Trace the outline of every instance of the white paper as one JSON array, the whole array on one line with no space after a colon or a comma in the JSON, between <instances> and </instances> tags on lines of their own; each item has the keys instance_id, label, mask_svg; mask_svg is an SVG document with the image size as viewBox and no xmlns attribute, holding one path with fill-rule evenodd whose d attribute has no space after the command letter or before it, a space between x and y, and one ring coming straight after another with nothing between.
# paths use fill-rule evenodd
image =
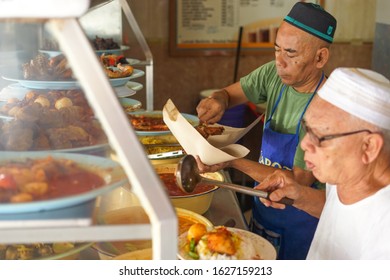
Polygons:
<instances>
[{"instance_id":1,"label":"white paper","mask_svg":"<svg viewBox=\"0 0 390 280\"><path fill-rule=\"evenodd\" d=\"M239 144L233 144L238 140L254 126L261 118L256 119L251 125L246 128L238 128L225 127L224 135L219 135L222 137L211 136L206 140L182 115L170 99L169 98L163 109L163 117L164 121L170 130L187 154L194 155L198 155L203 163L207 165L212 165L244 157L249 153L249 150L245 147Z\"/></svg>"}]
</instances>

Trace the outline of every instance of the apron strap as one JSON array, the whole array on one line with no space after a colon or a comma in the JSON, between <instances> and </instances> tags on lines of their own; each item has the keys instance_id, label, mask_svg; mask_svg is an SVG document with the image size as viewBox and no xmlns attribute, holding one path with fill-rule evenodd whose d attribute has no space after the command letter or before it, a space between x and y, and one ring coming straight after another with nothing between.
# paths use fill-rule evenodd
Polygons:
<instances>
[{"instance_id":1,"label":"apron strap","mask_svg":"<svg viewBox=\"0 0 390 280\"><path fill-rule=\"evenodd\" d=\"M298 125L297 126L296 133L298 136L298 134L300 130L301 125L301 121L308 107L318 90L318 89L322 82L324 78L324 73L323 71L319 82L317 85L313 94L310 98L305 107L299 119Z\"/></svg>"},{"instance_id":2,"label":"apron strap","mask_svg":"<svg viewBox=\"0 0 390 280\"><path fill-rule=\"evenodd\" d=\"M280 91L279 94L278 98L275 104L274 105L270 115L266 122L268 123L271 120L274 113L275 112L278 105L280 101L284 91L286 87L286 85L283 85L283 86Z\"/></svg>"}]
</instances>

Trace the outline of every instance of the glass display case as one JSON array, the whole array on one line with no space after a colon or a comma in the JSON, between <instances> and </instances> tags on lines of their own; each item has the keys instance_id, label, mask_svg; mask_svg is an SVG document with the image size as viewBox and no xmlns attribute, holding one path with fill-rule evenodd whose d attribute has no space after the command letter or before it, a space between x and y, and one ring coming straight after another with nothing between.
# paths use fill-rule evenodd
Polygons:
<instances>
[{"instance_id":1,"label":"glass display case","mask_svg":"<svg viewBox=\"0 0 390 280\"><path fill-rule=\"evenodd\" d=\"M126 47L121 45L121 38L107 35L111 38L91 38L91 30L87 31L87 20L80 20L85 15L113 1L97 1L77 0L65 1L41 0L33 1L11 0L0 2L0 72L1 76L0 89L0 201L0 244L47 243L68 241L81 242L120 240L152 240L153 259L176 259L177 252L177 231L178 223L175 211L130 122L120 98L120 88L144 73L133 65L131 59L116 61ZM135 205L143 209L149 219L137 223L112 225L99 223L97 206L102 206L102 197L116 191L126 192L134 197ZM120 8L131 26L145 54L147 105L147 110L153 110L153 58L126 0L118 0ZM56 180L58 189L61 184L67 189L62 193L47 187L50 180ZM100 39L106 39L104 46L95 46L102 43ZM89 186L80 193L81 185ZM109 45L113 43L118 43L113 48ZM137 106L136 102L127 106ZM78 190L71 193L72 188Z\"/></svg>"}]
</instances>

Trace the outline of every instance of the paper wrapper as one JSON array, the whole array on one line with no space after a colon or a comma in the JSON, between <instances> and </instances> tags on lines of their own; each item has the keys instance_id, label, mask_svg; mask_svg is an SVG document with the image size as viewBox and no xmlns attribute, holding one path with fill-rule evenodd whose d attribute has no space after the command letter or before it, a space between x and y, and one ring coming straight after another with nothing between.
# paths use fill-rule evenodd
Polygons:
<instances>
[{"instance_id":1,"label":"paper wrapper","mask_svg":"<svg viewBox=\"0 0 390 280\"><path fill-rule=\"evenodd\" d=\"M170 98L163 108L163 120L187 154L194 155L198 155L203 163L207 165L212 165L244 157L249 153L249 150L243 146L235 143L243 136L254 126L259 122L261 117L257 119L250 125L246 128L236 128L225 126L225 132L221 135L209 136L207 140L182 116Z\"/></svg>"}]
</instances>

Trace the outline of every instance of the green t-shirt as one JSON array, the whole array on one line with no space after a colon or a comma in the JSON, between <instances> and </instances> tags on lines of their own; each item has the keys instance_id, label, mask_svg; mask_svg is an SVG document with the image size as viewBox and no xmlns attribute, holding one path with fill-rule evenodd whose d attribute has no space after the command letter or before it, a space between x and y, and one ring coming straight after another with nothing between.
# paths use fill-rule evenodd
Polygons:
<instances>
[{"instance_id":1,"label":"green t-shirt","mask_svg":"<svg viewBox=\"0 0 390 280\"><path fill-rule=\"evenodd\" d=\"M242 88L249 100L254 103L262 103L267 102L265 120L268 120L269 117L281 91L283 84L276 71L275 60L261 66L246 76L241 78L240 81ZM290 86L286 86L281 99L271 120L270 125L273 130L279 132L284 133L295 134L299 120L303 112L306 105L313 94L300 93ZM300 143L303 138L304 134L301 128L300 133L299 142L294 159L294 166L297 166L303 169L306 167L303 159L304 153L300 146Z\"/></svg>"}]
</instances>

